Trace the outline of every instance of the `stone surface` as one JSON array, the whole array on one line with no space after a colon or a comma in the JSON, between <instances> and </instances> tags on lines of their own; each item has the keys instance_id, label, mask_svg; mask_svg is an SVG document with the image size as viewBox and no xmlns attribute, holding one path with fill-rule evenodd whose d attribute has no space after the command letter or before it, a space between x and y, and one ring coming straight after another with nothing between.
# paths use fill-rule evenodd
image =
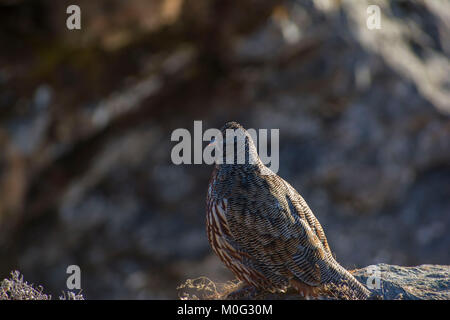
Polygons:
<instances>
[{"instance_id":1,"label":"stone surface","mask_svg":"<svg viewBox=\"0 0 450 320\"><path fill-rule=\"evenodd\" d=\"M376 287L371 291L387 300L395 300L399 299L404 300L450 300L450 266L446 265L431 265L427 264L414 267L407 267L383 264L376 265L356 270L352 274L362 283L367 284L367 280L378 272L380 276L379 289L375 286L377 282L373 281L372 284ZM374 272L373 270L379 270Z\"/></svg>"},{"instance_id":2,"label":"stone surface","mask_svg":"<svg viewBox=\"0 0 450 320\"><path fill-rule=\"evenodd\" d=\"M370 300L450 300L450 265L423 265L411 267L382 264L373 265L350 271L354 276L371 291ZM284 293L273 293L255 290L251 287L243 286L241 282L214 283L210 279L203 277L188 280L178 288L180 299L213 299L246 300L250 299L261 300L302 300L306 299L311 300L351 300L356 298L343 286L330 285L320 290L318 295L305 297L301 295L294 289L290 288Z\"/></svg>"}]
</instances>

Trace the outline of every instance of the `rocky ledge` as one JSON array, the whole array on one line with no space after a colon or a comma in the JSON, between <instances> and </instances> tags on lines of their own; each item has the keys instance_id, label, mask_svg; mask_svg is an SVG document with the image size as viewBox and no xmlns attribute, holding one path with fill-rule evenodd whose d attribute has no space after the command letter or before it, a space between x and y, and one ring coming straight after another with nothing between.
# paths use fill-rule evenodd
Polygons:
<instances>
[{"instance_id":1,"label":"rocky ledge","mask_svg":"<svg viewBox=\"0 0 450 320\"><path fill-rule=\"evenodd\" d=\"M373 298L387 300L450 300L450 265L422 265L414 267L406 267L384 264L378 264L351 271L354 276L362 283L372 287ZM224 284L215 283L205 277L192 280L187 280L185 284L178 288L182 299L225 299L230 297L244 299L250 298L245 291L241 290L239 283L231 282ZM38 289L24 281L19 272L11 272L11 278L0 281L0 300L48 300L52 297L43 293L43 289L40 285ZM256 299L304 299L291 291L284 294L258 293ZM335 299L339 296L345 299L346 295L335 291L340 288L330 288L328 296L322 296L318 299ZM85 298L80 294L68 292L59 299L79 300ZM240 295L234 294L240 290Z\"/></svg>"},{"instance_id":2,"label":"rocky ledge","mask_svg":"<svg viewBox=\"0 0 450 320\"><path fill-rule=\"evenodd\" d=\"M373 293L371 299L394 300L446 300L450 299L450 266L446 265L434 265L426 264L414 267L407 267L384 264L380 264L368 266L363 268L350 271L361 283L370 288ZM251 298L260 299L281 299L285 300L298 299L305 299L291 290L284 294L261 293L254 294L254 292L243 290L239 283L230 282L225 284L221 284L215 283L206 278L200 278L193 280L189 280L183 285L178 288L181 290L180 297L184 299L247 299ZM334 286L324 289L325 294L321 295L318 299L330 300L331 299L351 299L351 296L339 287Z\"/></svg>"},{"instance_id":3,"label":"rocky ledge","mask_svg":"<svg viewBox=\"0 0 450 320\"><path fill-rule=\"evenodd\" d=\"M355 270L353 274L362 284L367 284L367 280L371 280L375 287L372 291L387 300L397 299L408 300L435 300L450 299L450 266L446 265L432 265L426 264L414 267L406 267L384 264L377 265ZM377 285L375 278L377 271L379 274L379 285Z\"/></svg>"}]
</instances>

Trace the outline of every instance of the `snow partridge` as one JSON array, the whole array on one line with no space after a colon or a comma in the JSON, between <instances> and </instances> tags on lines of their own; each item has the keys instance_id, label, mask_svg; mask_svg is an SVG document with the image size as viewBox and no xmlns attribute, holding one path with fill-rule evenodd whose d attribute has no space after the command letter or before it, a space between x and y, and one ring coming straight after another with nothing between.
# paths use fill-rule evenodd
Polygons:
<instances>
[{"instance_id":1,"label":"snow partridge","mask_svg":"<svg viewBox=\"0 0 450 320\"><path fill-rule=\"evenodd\" d=\"M252 139L248 132L237 122L228 122L221 130L223 139L220 141L222 153L217 156L215 167L210 180L207 195L206 223L208 239L213 250L222 261L234 274L237 278L255 289L273 292L284 292L290 285L304 295L313 295L316 290L326 284L343 285L350 290L356 299L367 299L371 293L334 259L321 225L303 198L290 184L267 168L260 159ZM235 134L227 136L227 131Z\"/></svg>"}]
</instances>

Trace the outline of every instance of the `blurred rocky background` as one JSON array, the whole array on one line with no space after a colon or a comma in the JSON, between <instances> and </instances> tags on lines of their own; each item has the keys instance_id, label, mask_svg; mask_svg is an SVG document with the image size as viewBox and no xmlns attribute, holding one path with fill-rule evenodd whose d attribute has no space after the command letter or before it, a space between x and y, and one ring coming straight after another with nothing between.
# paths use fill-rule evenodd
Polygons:
<instances>
[{"instance_id":1,"label":"blurred rocky background","mask_svg":"<svg viewBox=\"0 0 450 320\"><path fill-rule=\"evenodd\" d=\"M217 282L234 278L211 252L205 233L205 193L212 167L205 165L174 165L171 161L171 132L177 128L193 129L193 120L203 120L203 129L222 126L227 120L237 120L248 128L280 128L280 175L300 191L321 222L338 260L349 269L380 263L410 266L422 264L450 264L450 0L407 1L329 0L243 0L234 2L221 0L99 0L95 1L1 0L0 13L0 279L6 278L12 270L20 270L29 282L41 284L55 297L66 291L67 265L77 264L81 269L83 294L86 299L142 299L177 298L177 286L187 278L206 276ZM66 29L67 6L77 3L81 9L81 30ZM381 9L381 29L369 30L366 25L368 5L377 4Z\"/></svg>"}]
</instances>

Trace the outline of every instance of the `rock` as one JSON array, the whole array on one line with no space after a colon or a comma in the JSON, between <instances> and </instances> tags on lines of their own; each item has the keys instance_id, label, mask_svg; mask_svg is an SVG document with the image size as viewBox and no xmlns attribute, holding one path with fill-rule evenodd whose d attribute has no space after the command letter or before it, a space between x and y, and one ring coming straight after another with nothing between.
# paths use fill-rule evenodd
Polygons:
<instances>
[{"instance_id":1,"label":"rock","mask_svg":"<svg viewBox=\"0 0 450 320\"><path fill-rule=\"evenodd\" d=\"M434 265L426 264L414 267L405 267L381 263L354 270L350 272L363 284L371 290L372 294L369 299L374 300L450 300L450 265ZM188 280L178 288L180 292L179 297L183 299L228 299L232 300L251 299L270 299L283 300L306 299L291 288L285 293L256 292L253 288L245 286L240 282L215 283L204 276L196 279ZM329 300L344 299L352 299L351 293L347 292L345 287L340 287L331 285L321 290L321 294L317 298L309 297L307 299Z\"/></svg>"},{"instance_id":2,"label":"rock","mask_svg":"<svg viewBox=\"0 0 450 320\"><path fill-rule=\"evenodd\" d=\"M379 272L380 279L379 284L379 290L375 287L372 291L379 295L386 300L398 299L405 300L446 300L450 299L450 266L446 265L434 265L426 264L414 267L407 267L392 265L382 263L373 266L369 266L364 268L355 270L353 274L358 280L367 286L367 281L372 274L372 276ZM370 270L378 270L373 272Z\"/></svg>"}]
</instances>

